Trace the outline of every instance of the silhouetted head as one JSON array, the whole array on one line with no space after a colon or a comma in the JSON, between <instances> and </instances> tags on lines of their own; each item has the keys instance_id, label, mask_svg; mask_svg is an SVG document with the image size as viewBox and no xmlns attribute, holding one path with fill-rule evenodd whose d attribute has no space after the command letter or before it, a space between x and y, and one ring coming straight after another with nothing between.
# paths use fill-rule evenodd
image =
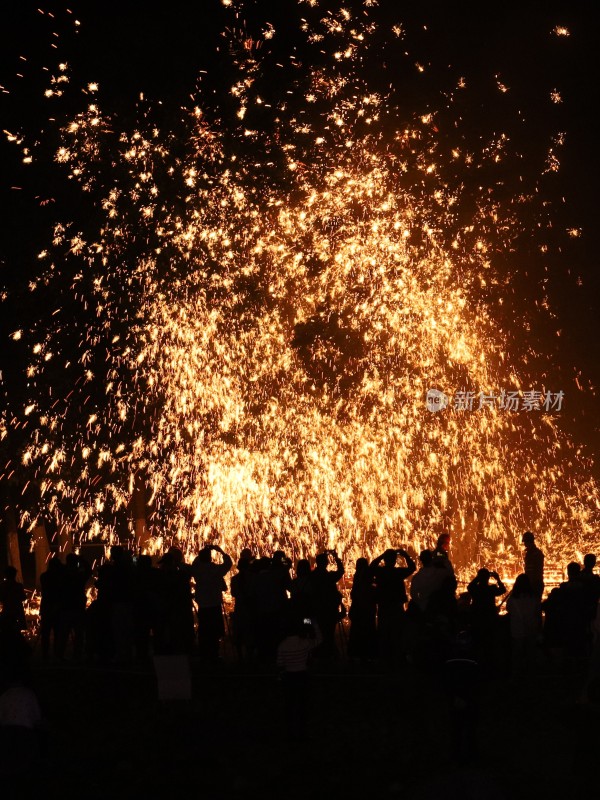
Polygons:
<instances>
[{"instance_id":1,"label":"silhouetted head","mask_svg":"<svg viewBox=\"0 0 600 800\"><path fill-rule=\"evenodd\" d=\"M524 573L517 575L511 593L513 597L527 596L532 595L532 591L531 582L529 576Z\"/></svg>"},{"instance_id":2,"label":"silhouetted head","mask_svg":"<svg viewBox=\"0 0 600 800\"><path fill-rule=\"evenodd\" d=\"M241 550L238 564L242 561L252 562L254 559L251 549L246 547Z\"/></svg>"},{"instance_id":3,"label":"silhouetted head","mask_svg":"<svg viewBox=\"0 0 600 800\"><path fill-rule=\"evenodd\" d=\"M282 550L278 550L273 553L272 560L272 567L278 568L289 569L291 566L291 561Z\"/></svg>"},{"instance_id":4,"label":"silhouetted head","mask_svg":"<svg viewBox=\"0 0 600 800\"><path fill-rule=\"evenodd\" d=\"M390 567L394 567L396 563L397 558L397 554L396 550L390 548L384 552L383 557L383 562L385 566Z\"/></svg>"},{"instance_id":5,"label":"silhouetted head","mask_svg":"<svg viewBox=\"0 0 600 800\"><path fill-rule=\"evenodd\" d=\"M579 563L575 562L570 562L567 566L566 570L568 579L571 580L575 579L579 577L581 571L581 567Z\"/></svg>"},{"instance_id":6,"label":"silhouetted head","mask_svg":"<svg viewBox=\"0 0 600 800\"><path fill-rule=\"evenodd\" d=\"M593 570L595 566L596 562L596 554L589 553L584 556L583 561L583 565L585 569Z\"/></svg>"},{"instance_id":7,"label":"silhouetted head","mask_svg":"<svg viewBox=\"0 0 600 800\"><path fill-rule=\"evenodd\" d=\"M534 542L534 535L531 531L527 531L523 533L522 539L522 543L527 547L533 544Z\"/></svg>"},{"instance_id":8,"label":"silhouetted head","mask_svg":"<svg viewBox=\"0 0 600 800\"><path fill-rule=\"evenodd\" d=\"M78 568L79 560L78 556L74 553L68 553L65 560L65 565L70 569Z\"/></svg>"},{"instance_id":9,"label":"silhouetted head","mask_svg":"<svg viewBox=\"0 0 600 800\"><path fill-rule=\"evenodd\" d=\"M210 563L212 559L212 549L208 546L204 546L199 552L197 557L199 562L206 563Z\"/></svg>"},{"instance_id":10,"label":"silhouetted head","mask_svg":"<svg viewBox=\"0 0 600 800\"><path fill-rule=\"evenodd\" d=\"M480 568L477 573L477 578L479 582L484 583L488 583L490 576L490 571L486 568Z\"/></svg>"},{"instance_id":11,"label":"silhouetted head","mask_svg":"<svg viewBox=\"0 0 600 800\"><path fill-rule=\"evenodd\" d=\"M17 576L17 570L14 566L10 565L4 569L4 575L7 581L15 581Z\"/></svg>"},{"instance_id":12,"label":"silhouetted head","mask_svg":"<svg viewBox=\"0 0 600 800\"><path fill-rule=\"evenodd\" d=\"M164 569L170 569L176 566L173 556L169 551L162 556L158 562L159 566Z\"/></svg>"},{"instance_id":13,"label":"silhouetted head","mask_svg":"<svg viewBox=\"0 0 600 800\"><path fill-rule=\"evenodd\" d=\"M315 559L315 563L317 568L322 569L327 569L329 562L329 554L326 552L322 552L317 555Z\"/></svg>"},{"instance_id":14,"label":"silhouetted head","mask_svg":"<svg viewBox=\"0 0 600 800\"><path fill-rule=\"evenodd\" d=\"M175 546L171 546L168 552L170 555L174 564L178 566L184 562L184 557L183 553L181 549Z\"/></svg>"},{"instance_id":15,"label":"silhouetted head","mask_svg":"<svg viewBox=\"0 0 600 800\"><path fill-rule=\"evenodd\" d=\"M47 564L47 568L49 572L56 572L62 569L63 565L58 555L54 554Z\"/></svg>"},{"instance_id":16,"label":"silhouetted head","mask_svg":"<svg viewBox=\"0 0 600 800\"><path fill-rule=\"evenodd\" d=\"M437 550L443 550L444 552L448 552L450 545L450 538L451 538L449 533L442 533L438 538L436 546Z\"/></svg>"},{"instance_id":17,"label":"silhouetted head","mask_svg":"<svg viewBox=\"0 0 600 800\"><path fill-rule=\"evenodd\" d=\"M361 574L368 570L369 564L368 559L361 557L356 560L355 569L355 574Z\"/></svg>"},{"instance_id":18,"label":"silhouetted head","mask_svg":"<svg viewBox=\"0 0 600 800\"><path fill-rule=\"evenodd\" d=\"M309 575L311 571L310 562L306 559L299 559L296 566L296 577L305 577Z\"/></svg>"},{"instance_id":19,"label":"silhouetted head","mask_svg":"<svg viewBox=\"0 0 600 800\"><path fill-rule=\"evenodd\" d=\"M113 545L110 550L110 559L115 562L123 562L125 555L124 548L120 545Z\"/></svg>"}]
</instances>

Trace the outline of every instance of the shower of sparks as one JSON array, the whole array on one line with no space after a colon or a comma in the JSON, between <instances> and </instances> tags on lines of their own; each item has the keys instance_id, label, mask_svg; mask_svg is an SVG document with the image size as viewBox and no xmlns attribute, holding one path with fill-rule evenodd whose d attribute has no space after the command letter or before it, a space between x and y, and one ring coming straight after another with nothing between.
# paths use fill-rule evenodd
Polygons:
<instances>
[{"instance_id":1,"label":"shower of sparks","mask_svg":"<svg viewBox=\"0 0 600 800\"><path fill-rule=\"evenodd\" d=\"M257 90L263 52L277 32L269 24L258 42L233 26L228 33L238 76L230 91L237 107L227 123L206 113L200 92L186 113L185 135L170 133L146 118L137 130L123 130L101 111L101 85L85 84L95 101L66 125L56 159L96 202L99 223L92 235L57 222L33 289L57 298L52 324L36 332L29 372L33 395L18 424L31 426L21 462L35 473L44 510L82 539L115 536L114 519L129 506L137 477L147 486L148 550L176 542L189 551L215 536L234 555L245 545L267 553L280 546L297 557L334 547L348 560L393 546L429 547L443 530L452 530L455 559L465 567L476 561L514 567L520 557L520 535L527 527L537 532L546 553L582 553L598 525L598 493L581 450L561 431L559 415L486 409L429 413L425 403L426 391L560 390L527 371L532 354L510 330L511 276L498 271L493 257L512 250L525 194L502 206L490 190L448 177L504 162L510 144L502 133L475 153L465 146L445 147L433 112L402 125L388 97L370 89L360 67L378 27L367 14L314 12L315 2L301 5L306 42L322 55L312 69L297 66L293 82L273 97ZM69 389L59 392L48 376L56 361L69 377ZM63 64L47 93L54 98L63 92L68 70ZM547 156L548 171L560 168L554 148ZM392 41L405 34L400 22L388 32ZM51 293L70 274L67 293ZM222 0L241 27L233 0ZM28 509L23 518L34 526L36 512ZM75 340L74 355L62 346Z\"/></svg>"}]
</instances>

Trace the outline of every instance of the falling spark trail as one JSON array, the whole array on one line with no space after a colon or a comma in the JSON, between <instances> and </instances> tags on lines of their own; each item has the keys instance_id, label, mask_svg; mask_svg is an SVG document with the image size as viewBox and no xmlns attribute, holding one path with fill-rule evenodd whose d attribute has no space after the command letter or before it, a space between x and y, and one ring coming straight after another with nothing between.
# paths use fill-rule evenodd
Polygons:
<instances>
[{"instance_id":1,"label":"falling spark trail","mask_svg":"<svg viewBox=\"0 0 600 800\"><path fill-rule=\"evenodd\" d=\"M432 387L448 394L540 390L543 397L559 390L527 370L534 354L510 332L512 279L497 268L496 256L514 251L522 228L518 215L529 200L526 190L503 203L484 181L486 170L496 177L513 157L509 136L499 133L476 153L465 144L446 142L439 129L454 107L454 92L443 111L405 122L393 94L370 88L361 66L382 35L368 1L360 15L303 7L305 44L320 54L313 68L300 67L291 53L293 79L270 95L262 71L278 31L267 25L260 39L249 37L230 2L235 22L228 34L237 76L230 90L234 121L210 112L200 91L176 131L154 124L150 108L135 131L102 114L101 84L86 84L87 107L64 125L55 158L95 205L95 229L57 221L32 291L59 286L52 325L38 332L28 372L34 392L23 416L32 418L22 460L35 475L44 509L84 539L115 537L115 520L130 504L136 474L148 486L149 550L177 541L190 551L216 534L234 554L246 545L260 551L283 547L298 557L335 547L348 559L404 544L418 550L451 529L456 559L464 568L476 561L514 568L519 558L521 532L527 528L541 532L547 553L581 552L597 529L599 498L587 463L549 410L510 412L494 400L482 409L427 411L426 394ZM51 84L53 96L67 90L69 70L64 64ZM67 392L55 394L52 369L65 369ZM558 140L546 159L547 170L559 169ZM388 32L393 41L404 34L400 23ZM35 525L36 511L26 510L23 519ZM500 93L512 91L496 76ZM562 102L555 89L549 102Z\"/></svg>"}]
</instances>

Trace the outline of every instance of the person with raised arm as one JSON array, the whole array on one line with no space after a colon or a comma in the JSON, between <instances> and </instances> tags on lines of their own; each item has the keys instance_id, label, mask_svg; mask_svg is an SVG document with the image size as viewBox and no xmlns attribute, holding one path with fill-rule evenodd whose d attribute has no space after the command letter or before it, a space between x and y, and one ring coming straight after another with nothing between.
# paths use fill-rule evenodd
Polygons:
<instances>
[{"instance_id":1,"label":"person with raised arm","mask_svg":"<svg viewBox=\"0 0 600 800\"><path fill-rule=\"evenodd\" d=\"M220 641L224 634L225 630L222 607L223 593L226 589L225 576L232 568L232 559L220 546L212 544L203 547L192 563L191 571L195 581L195 598L197 606L198 626L198 643L200 656L211 661L218 661ZM212 558L214 552L220 556L220 563L215 562Z\"/></svg>"},{"instance_id":2,"label":"person with raised arm","mask_svg":"<svg viewBox=\"0 0 600 800\"><path fill-rule=\"evenodd\" d=\"M321 633L322 641L318 649L318 655L327 658L334 658L338 655L335 640L336 627L341 618L340 611L342 596L337 586L338 581L344 576L344 565L335 550L326 550L316 556L314 569L311 573L310 585L314 608L314 616ZM334 569L329 569L333 561Z\"/></svg>"},{"instance_id":3,"label":"person with raised arm","mask_svg":"<svg viewBox=\"0 0 600 800\"><path fill-rule=\"evenodd\" d=\"M404 644L405 605L408 599L405 582L416 570L416 563L404 548L394 549L390 548L373 560L370 566L374 576L377 607L377 629L381 656L389 666L400 666L405 659ZM398 558L404 559L405 567L397 564Z\"/></svg>"},{"instance_id":4,"label":"person with raised arm","mask_svg":"<svg viewBox=\"0 0 600 800\"><path fill-rule=\"evenodd\" d=\"M478 570L476 575L467 586L467 591L470 601L469 618L476 652L479 656L478 660L484 668L492 666L497 638L499 610L495 600L508 592L497 572L482 567Z\"/></svg>"}]
</instances>

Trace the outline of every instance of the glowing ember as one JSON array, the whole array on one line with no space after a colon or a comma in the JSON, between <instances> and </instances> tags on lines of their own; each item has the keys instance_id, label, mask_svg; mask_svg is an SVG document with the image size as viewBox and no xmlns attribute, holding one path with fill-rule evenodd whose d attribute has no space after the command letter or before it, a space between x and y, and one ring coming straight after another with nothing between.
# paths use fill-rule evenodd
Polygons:
<instances>
[{"instance_id":1,"label":"glowing ember","mask_svg":"<svg viewBox=\"0 0 600 800\"><path fill-rule=\"evenodd\" d=\"M149 550L175 539L191 549L215 534L234 555L246 544L260 551L282 547L298 556L336 547L347 559L380 553L390 544L430 545L442 530L453 530L453 559L465 567L476 560L507 567L520 558L520 533L535 529L547 554L588 550L597 528L599 499L584 456L559 427L559 415L542 406L545 397L562 389L527 370L534 354L511 330L511 279L495 263L513 249L527 192L502 205L484 177L512 156L505 133L483 143L480 153L442 137L433 111L407 124L391 97L370 87L360 68L380 30L366 13L312 11L312 1L302 22L311 69L293 63L293 79L269 92L260 76L273 26L256 42L244 30L228 32L238 76L230 91L236 105L229 118L217 120L196 96L177 131L167 132L147 114L138 130L127 130L101 112L101 85L85 83L95 102L65 125L56 159L94 200L98 227L85 233L64 222L56 224L52 244L40 255L41 271L34 288L47 291L70 277L49 329L40 330L29 369L34 394L23 414L34 421L22 461L35 469L44 508L85 538L114 536L115 517L129 506L137 474L148 485ZM474 409L427 411L427 390L461 393L539 392L540 410L511 411L494 400ZM65 392L49 377L57 358L65 370ZM65 68L48 90L54 97L64 91ZM547 170L558 169L557 143L548 156ZM399 22L388 33L395 44L405 31ZM512 91L496 76L501 94Z\"/></svg>"}]
</instances>

